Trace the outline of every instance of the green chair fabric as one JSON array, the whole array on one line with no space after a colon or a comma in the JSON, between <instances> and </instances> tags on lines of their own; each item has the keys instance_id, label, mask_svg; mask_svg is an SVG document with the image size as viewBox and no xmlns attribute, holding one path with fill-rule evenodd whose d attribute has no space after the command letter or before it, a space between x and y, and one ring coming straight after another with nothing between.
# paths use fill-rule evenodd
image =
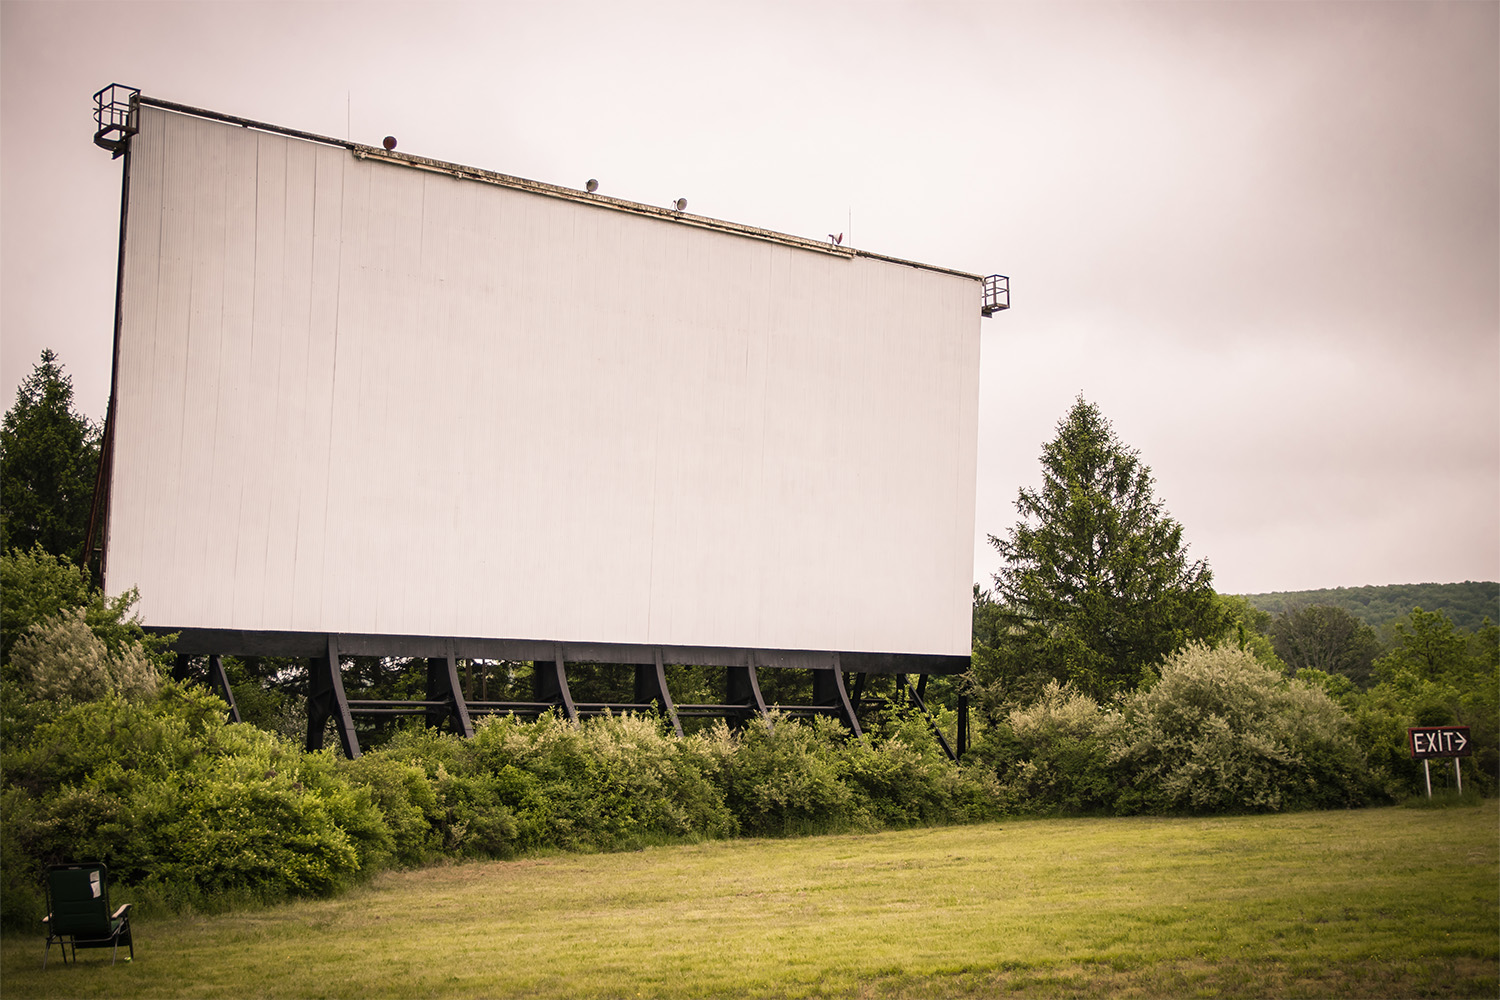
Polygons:
<instances>
[{"instance_id":1,"label":"green chair fabric","mask_svg":"<svg viewBox=\"0 0 1500 1000\"><path fill-rule=\"evenodd\" d=\"M112 913L109 906L107 867L102 862L51 866L47 876L47 895L48 915L43 919L48 931L42 966L44 970L53 940L59 941L65 963L69 961L69 945L76 961L76 949L111 947L113 964L117 960L119 944L125 943L129 950L129 960L133 960L133 945L128 912L132 904L125 903Z\"/></svg>"}]
</instances>

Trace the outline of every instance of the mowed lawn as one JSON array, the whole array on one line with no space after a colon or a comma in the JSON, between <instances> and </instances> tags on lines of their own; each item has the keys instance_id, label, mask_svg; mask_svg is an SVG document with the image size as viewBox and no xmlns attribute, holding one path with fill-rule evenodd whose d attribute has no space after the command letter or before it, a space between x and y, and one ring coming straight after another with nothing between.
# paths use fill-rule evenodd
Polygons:
<instances>
[{"instance_id":1,"label":"mowed lawn","mask_svg":"<svg viewBox=\"0 0 1500 1000\"><path fill-rule=\"evenodd\" d=\"M389 873L342 897L244 913L140 922L134 963L110 967L108 951L82 952L80 965L39 970L43 937L8 934L0 947L0 989L5 997L560 997L1365 996L1500 996L1500 811L1492 800L1477 808L1364 810L1260 817L1038 820L855 836L720 842L609 855L557 856Z\"/></svg>"}]
</instances>

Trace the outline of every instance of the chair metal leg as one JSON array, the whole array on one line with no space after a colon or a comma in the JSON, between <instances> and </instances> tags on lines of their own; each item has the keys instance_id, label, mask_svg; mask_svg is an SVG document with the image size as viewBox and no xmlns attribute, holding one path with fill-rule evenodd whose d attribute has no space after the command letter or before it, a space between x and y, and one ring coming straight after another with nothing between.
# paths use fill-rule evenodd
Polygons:
<instances>
[{"instance_id":1,"label":"chair metal leg","mask_svg":"<svg viewBox=\"0 0 1500 1000\"><path fill-rule=\"evenodd\" d=\"M44 950L44 957L42 965L42 969L45 970L48 956L50 952L50 947L52 940L50 934L46 942L46 946Z\"/></svg>"}]
</instances>

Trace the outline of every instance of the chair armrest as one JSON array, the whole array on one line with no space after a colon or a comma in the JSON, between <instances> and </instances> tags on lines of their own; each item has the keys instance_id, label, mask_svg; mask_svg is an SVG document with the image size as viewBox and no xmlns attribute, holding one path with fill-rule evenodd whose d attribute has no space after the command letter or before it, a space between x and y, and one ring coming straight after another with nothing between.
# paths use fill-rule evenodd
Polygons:
<instances>
[{"instance_id":1,"label":"chair armrest","mask_svg":"<svg viewBox=\"0 0 1500 1000\"><path fill-rule=\"evenodd\" d=\"M118 919L125 915L128 910L133 904L131 903L124 903L111 915L111 919Z\"/></svg>"}]
</instances>

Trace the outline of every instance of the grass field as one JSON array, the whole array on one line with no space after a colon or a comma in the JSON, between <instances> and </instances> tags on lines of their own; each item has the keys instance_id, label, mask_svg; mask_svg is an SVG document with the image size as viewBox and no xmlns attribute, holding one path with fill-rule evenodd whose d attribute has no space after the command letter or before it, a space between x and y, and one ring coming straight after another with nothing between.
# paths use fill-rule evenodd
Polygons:
<instances>
[{"instance_id":1,"label":"grass field","mask_svg":"<svg viewBox=\"0 0 1500 1000\"><path fill-rule=\"evenodd\" d=\"M1496 997L1500 992L1500 811L1491 800L1478 808L1393 809L1232 818L1036 820L869 835L709 843L611 855L559 856L384 874L346 896L239 914L160 920L138 925L135 963L110 967L108 951L82 952L80 965L39 970L43 938L9 934L0 946L0 987L5 997L655 997L722 996L939 997L994 996Z\"/></svg>"}]
</instances>

